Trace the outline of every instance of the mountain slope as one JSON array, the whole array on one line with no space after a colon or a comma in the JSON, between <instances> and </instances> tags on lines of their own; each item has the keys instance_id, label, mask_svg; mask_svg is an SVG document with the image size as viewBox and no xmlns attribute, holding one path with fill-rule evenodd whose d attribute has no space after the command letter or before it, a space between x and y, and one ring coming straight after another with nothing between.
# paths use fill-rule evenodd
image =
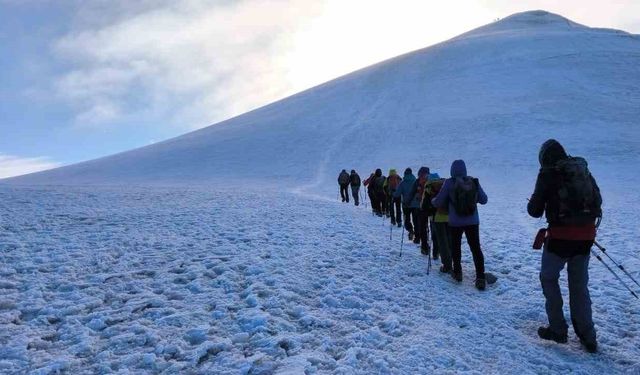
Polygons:
<instances>
[{"instance_id":1,"label":"mountain slope","mask_svg":"<svg viewBox=\"0 0 640 375\"><path fill-rule=\"evenodd\" d=\"M591 155L596 164L636 160L640 142L636 121L640 113L640 40L637 36L614 30L591 29L545 11L534 11L514 15L437 45L388 60L240 116L164 142L100 159L8 180L12 183L34 184L198 183L249 177L286 178L311 188L334 179L337 169L355 167L368 170L377 167L415 165L427 162L440 169L446 169L453 158L473 159L475 170L485 174L512 165L525 149L534 152L541 141L551 135L570 142L576 152ZM525 164L535 167L535 158L530 158Z\"/></svg>"}]
</instances>

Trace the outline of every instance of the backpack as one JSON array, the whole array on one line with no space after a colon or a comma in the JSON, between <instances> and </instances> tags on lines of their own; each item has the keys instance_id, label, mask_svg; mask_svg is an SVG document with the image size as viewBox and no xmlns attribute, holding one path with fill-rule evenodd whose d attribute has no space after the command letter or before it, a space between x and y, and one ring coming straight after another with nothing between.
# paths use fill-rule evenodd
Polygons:
<instances>
[{"instance_id":1,"label":"backpack","mask_svg":"<svg viewBox=\"0 0 640 375\"><path fill-rule=\"evenodd\" d=\"M397 174L388 177L388 181L390 192L395 192L401 180L400 176L397 175Z\"/></svg>"},{"instance_id":2,"label":"backpack","mask_svg":"<svg viewBox=\"0 0 640 375\"><path fill-rule=\"evenodd\" d=\"M384 193L384 184L386 179L384 176L380 176L376 178L374 182L374 191L379 194Z\"/></svg>"},{"instance_id":3,"label":"backpack","mask_svg":"<svg viewBox=\"0 0 640 375\"><path fill-rule=\"evenodd\" d=\"M361 184L361 180L359 175L357 174L353 174L351 178L351 185L354 186L360 186Z\"/></svg>"},{"instance_id":4,"label":"backpack","mask_svg":"<svg viewBox=\"0 0 640 375\"><path fill-rule=\"evenodd\" d=\"M416 180L414 189L415 193L414 198L418 200L419 201L421 201L424 193L424 190L427 179L421 177Z\"/></svg>"},{"instance_id":5,"label":"backpack","mask_svg":"<svg viewBox=\"0 0 640 375\"><path fill-rule=\"evenodd\" d=\"M345 185L349 183L349 174L342 172L339 176L338 181L340 185Z\"/></svg>"},{"instance_id":6,"label":"backpack","mask_svg":"<svg viewBox=\"0 0 640 375\"><path fill-rule=\"evenodd\" d=\"M477 179L470 177L457 177L454 182L453 193L451 199L453 207L456 213L461 216L469 216L475 213L478 199L478 183Z\"/></svg>"},{"instance_id":7,"label":"backpack","mask_svg":"<svg viewBox=\"0 0 640 375\"><path fill-rule=\"evenodd\" d=\"M431 200L438 194L442 187L444 179L438 179L436 180L431 180L426 183L425 187L425 191L424 195L422 199L422 204L421 208L428 214L426 215L432 216L437 213L437 208L432 204Z\"/></svg>"},{"instance_id":8,"label":"backpack","mask_svg":"<svg viewBox=\"0 0 640 375\"><path fill-rule=\"evenodd\" d=\"M602 201L599 189L595 183L589 170L586 160L580 157L568 157L568 158L558 161L555 166L559 179L557 194L559 204L558 219L560 223L568 225L582 225L592 223L602 215L601 205Z\"/></svg>"}]
</instances>

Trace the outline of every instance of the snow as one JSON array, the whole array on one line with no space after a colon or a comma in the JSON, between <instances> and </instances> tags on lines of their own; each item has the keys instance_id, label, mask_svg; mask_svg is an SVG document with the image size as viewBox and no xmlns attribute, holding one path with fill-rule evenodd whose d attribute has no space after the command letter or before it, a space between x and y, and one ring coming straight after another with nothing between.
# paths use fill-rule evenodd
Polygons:
<instances>
[{"instance_id":1,"label":"snow","mask_svg":"<svg viewBox=\"0 0 640 375\"><path fill-rule=\"evenodd\" d=\"M603 192L605 217L598 238L636 278L640 278L636 239L639 176L632 170L640 161L640 84L640 43L635 35L580 26L550 13L534 12L515 15L436 46L392 59L220 124L152 146L90 162L4 181L0 186L0 364L1 373L127 373L306 374L505 373L640 373L640 304L593 258L590 285L601 353L592 356L582 351L572 330L566 346L541 341L534 332L547 321L538 276L540 253L530 249L534 234L545 223L528 218L524 208L536 178L538 146L549 136L560 139L572 154L586 156ZM470 173L478 176L489 196L489 204L481 208L481 236L487 268L500 279L483 294L473 287L473 267L468 250L463 250L464 281L461 286L436 272L426 276L426 260L414 245L405 241L403 256L399 257L401 230L394 229L389 240L389 225L371 214L366 205L356 207L335 201L337 171L354 167L364 176L375 167L427 166L446 176L452 159L467 158ZM565 275L560 282L567 297Z\"/></svg>"}]
</instances>

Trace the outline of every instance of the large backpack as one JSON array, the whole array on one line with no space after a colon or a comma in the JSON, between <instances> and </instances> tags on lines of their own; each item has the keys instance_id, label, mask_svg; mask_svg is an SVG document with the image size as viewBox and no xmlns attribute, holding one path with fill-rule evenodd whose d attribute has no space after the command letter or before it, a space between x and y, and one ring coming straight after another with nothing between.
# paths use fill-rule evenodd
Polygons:
<instances>
[{"instance_id":1,"label":"large backpack","mask_svg":"<svg viewBox=\"0 0 640 375\"><path fill-rule=\"evenodd\" d=\"M338 181L340 185L347 185L349 182L349 174L345 173L347 172L343 172L341 173L340 173Z\"/></svg>"},{"instance_id":2,"label":"large backpack","mask_svg":"<svg viewBox=\"0 0 640 375\"><path fill-rule=\"evenodd\" d=\"M380 194L384 193L384 185L386 178L383 176L378 176L374 181L374 192Z\"/></svg>"},{"instance_id":3,"label":"large backpack","mask_svg":"<svg viewBox=\"0 0 640 375\"><path fill-rule=\"evenodd\" d=\"M451 199L453 207L456 213L461 216L469 216L475 213L478 200L478 183L477 179L470 177L457 177L454 181L453 193Z\"/></svg>"},{"instance_id":4,"label":"large backpack","mask_svg":"<svg viewBox=\"0 0 640 375\"><path fill-rule=\"evenodd\" d=\"M425 185L427 181L426 177L424 178L420 178L416 179L415 184L413 189L415 196L414 194L414 199L416 199L420 202L422 199L424 192Z\"/></svg>"},{"instance_id":5,"label":"large backpack","mask_svg":"<svg viewBox=\"0 0 640 375\"><path fill-rule=\"evenodd\" d=\"M570 225L580 225L593 223L595 219L601 217L602 213L601 208L602 200L599 189L592 178L586 160L580 157L569 157L556 163L555 168L558 173L559 179L557 194L559 204L558 221L563 224Z\"/></svg>"},{"instance_id":6,"label":"large backpack","mask_svg":"<svg viewBox=\"0 0 640 375\"><path fill-rule=\"evenodd\" d=\"M434 216L437 212L437 208L433 205L431 201L439 192L444 182L444 179L438 179L436 180L430 180L426 183L425 187L425 191L422 199L422 203L421 208L430 216Z\"/></svg>"},{"instance_id":7,"label":"large backpack","mask_svg":"<svg viewBox=\"0 0 640 375\"><path fill-rule=\"evenodd\" d=\"M388 177L388 181L389 189L391 193L396 191L399 184L400 184L401 178L396 174Z\"/></svg>"},{"instance_id":8,"label":"large backpack","mask_svg":"<svg viewBox=\"0 0 640 375\"><path fill-rule=\"evenodd\" d=\"M359 175L357 174L353 174L351 178L351 185L354 186L360 186L361 184L361 180Z\"/></svg>"}]
</instances>

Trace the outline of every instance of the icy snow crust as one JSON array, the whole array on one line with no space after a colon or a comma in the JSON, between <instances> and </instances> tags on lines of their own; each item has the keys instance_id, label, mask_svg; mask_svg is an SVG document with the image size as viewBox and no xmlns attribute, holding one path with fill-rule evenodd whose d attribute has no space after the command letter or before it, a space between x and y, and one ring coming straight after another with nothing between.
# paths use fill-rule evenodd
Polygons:
<instances>
[{"instance_id":1,"label":"icy snow crust","mask_svg":"<svg viewBox=\"0 0 640 375\"><path fill-rule=\"evenodd\" d=\"M540 253L529 249L534 233L544 223L527 217L524 205L536 179L538 146L546 137L558 137L572 154L586 156L603 192L605 216L598 238L636 278L640 278L637 236L640 177L634 168L640 164L640 43L636 36L608 30L589 29L548 13L533 12L514 16L433 47L384 62L226 122L160 144L95 161L6 181L0 188L0 373L155 373L276 374L541 373L640 373L640 304L593 258L590 285L601 354L587 355L571 330L567 346L540 341L535 329L546 322L538 276ZM489 195L489 204L481 208L481 237L488 269L500 279L483 294L473 288L473 267L468 250L463 250L464 281L461 286L436 273L426 276L426 260L414 245L405 242L403 258L399 258L400 232L396 228L390 241L388 227L368 209L336 202L338 170L355 167L363 178L374 168L429 166L445 177L454 158L464 158ZM560 279L566 297L566 279Z\"/></svg>"},{"instance_id":2,"label":"icy snow crust","mask_svg":"<svg viewBox=\"0 0 640 375\"><path fill-rule=\"evenodd\" d=\"M519 220L505 221L501 213L509 203L494 201L483 212L482 237L488 268L501 278L483 294L473 288L473 266L467 250L463 255L465 280L460 286L436 272L426 276L426 259L415 245L405 242L403 258L399 258L400 231L395 228L390 241L388 224L371 215L369 209L279 192L168 188L36 188L0 189L2 226L0 244L2 249L0 313L0 373L54 373L57 369L72 373L146 372L239 374L302 373L372 374L451 373L639 373L640 305L598 264L591 264L591 286L602 354L586 355L571 332L569 345L558 345L540 341L534 331L546 321L537 276L540 253L528 248L537 223L527 220L518 207ZM601 240L640 277L633 229L608 225ZM633 208L618 204L609 222L636 221ZM566 295L566 278L561 281Z\"/></svg>"}]
</instances>

